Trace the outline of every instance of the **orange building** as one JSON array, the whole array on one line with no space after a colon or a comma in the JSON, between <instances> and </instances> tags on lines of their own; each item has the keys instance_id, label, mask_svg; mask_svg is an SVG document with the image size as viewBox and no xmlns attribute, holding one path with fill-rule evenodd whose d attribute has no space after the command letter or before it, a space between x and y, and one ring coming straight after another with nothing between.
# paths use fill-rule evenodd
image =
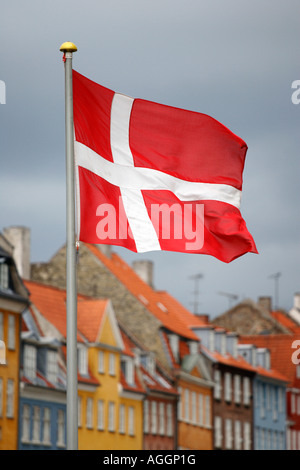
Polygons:
<instances>
[{"instance_id":1,"label":"orange building","mask_svg":"<svg viewBox=\"0 0 300 470\"><path fill-rule=\"evenodd\" d=\"M18 435L18 420L19 388L20 345L21 317L22 312L28 304L27 298L28 294L19 276L10 252L5 250L12 248L1 234L0 241L0 350L0 450L17 450Z\"/></svg>"}]
</instances>

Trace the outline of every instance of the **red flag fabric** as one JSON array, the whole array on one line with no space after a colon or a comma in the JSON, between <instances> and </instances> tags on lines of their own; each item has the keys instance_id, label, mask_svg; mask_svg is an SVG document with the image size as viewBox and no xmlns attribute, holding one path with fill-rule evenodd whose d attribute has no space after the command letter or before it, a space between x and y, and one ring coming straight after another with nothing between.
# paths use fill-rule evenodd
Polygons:
<instances>
[{"instance_id":1,"label":"red flag fabric","mask_svg":"<svg viewBox=\"0 0 300 470\"><path fill-rule=\"evenodd\" d=\"M242 187L242 177L247 146L245 142L216 120L206 115L130 97L117 93L94 82L73 70L73 99L75 142L75 161L77 186L78 239L86 243L119 245L136 252L159 250L208 254L224 262L229 262L248 252L258 253L255 244L240 213L240 203Z\"/></svg>"}]
</instances>

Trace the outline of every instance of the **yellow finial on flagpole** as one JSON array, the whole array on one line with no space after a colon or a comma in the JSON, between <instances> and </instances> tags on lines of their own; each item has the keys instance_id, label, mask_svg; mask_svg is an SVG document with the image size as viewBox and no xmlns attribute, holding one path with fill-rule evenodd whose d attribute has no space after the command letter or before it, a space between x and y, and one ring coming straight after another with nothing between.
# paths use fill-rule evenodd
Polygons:
<instances>
[{"instance_id":1,"label":"yellow finial on flagpole","mask_svg":"<svg viewBox=\"0 0 300 470\"><path fill-rule=\"evenodd\" d=\"M76 52L77 50L77 48L75 44L71 42L64 42L60 47L60 51L65 52Z\"/></svg>"}]
</instances>

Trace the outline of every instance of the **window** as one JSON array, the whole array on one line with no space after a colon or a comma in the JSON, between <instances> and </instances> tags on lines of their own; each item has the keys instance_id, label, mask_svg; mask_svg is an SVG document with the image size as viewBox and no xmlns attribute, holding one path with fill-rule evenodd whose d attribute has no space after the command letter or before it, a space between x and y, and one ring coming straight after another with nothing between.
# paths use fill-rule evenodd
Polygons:
<instances>
[{"instance_id":1,"label":"window","mask_svg":"<svg viewBox=\"0 0 300 470\"><path fill-rule=\"evenodd\" d=\"M82 375L87 375L88 369L87 353L87 349L85 346L82 346L78 347L78 365L79 373Z\"/></svg>"},{"instance_id":2,"label":"window","mask_svg":"<svg viewBox=\"0 0 300 470\"><path fill-rule=\"evenodd\" d=\"M60 409L59 411L58 409L57 431L57 446L61 447L65 446L65 414L64 410Z\"/></svg>"},{"instance_id":3,"label":"window","mask_svg":"<svg viewBox=\"0 0 300 470\"><path fill-rule=\"evenodd\" d=\"M14 380L12 379L8 379L7 382L7 389L6 408L6 417L9 418L13 418L14 416Z\"/></svg>"},{"instance_id":4,"label":"window","mask_svg":"<svg viewBox=\"0 0 300 470\"><path fill-rule=\"evenodd\" d=\"M6 364L6 347L4 341L0 340L0 364Z\"/></svg>"},{"instance_id":5,"label":"window","mask_svg":"<svg viewBox=\"0 0 300 470\"><path fill-rule=\"evenodd\" d=\"M29 442L30 438L30 406L26 404L23 405L22 422L22 442Z\"/></svg>"},{"instance_id":6,"label":"window","mask_svg":"<svg viewBox=\"0 0 300 470\"><path fill-rule=\"evenodd\" d=\"M296 410L295 406L296 406L295 400L295 396L294 393L291 393L291 413L294 414Z\"/></svg>"},{"instance_id":7,"label":"window","mask_svg":"<svg viewBox=\"0 0 300 470\"><path fill-rule=\"evenodd\" d=\"M215 447L217 448L221 448L222 446L222 418L218 416L217 415L214 419L215 435L214 433L215 439Z\"/></svg>"},{"instance_id":8,"label":"window","mask_svg":"<svg viewBox=\"0 0 300 470\"><path fill-rule=\"evenodd\" d=\"M13 350L15 350L15 341L16 337L15 328L15 316L11 314L8 317L8 349Z\"/></svg>"},{"instance_id":9,"label":"window","mask_svg":"<svg viewBox=\"0 0 300 470\"><path fill-rule=\"evenodd\" d=\"M234 374L234 400L236 404L240 404L241 402L241 376L236 374L235 376Z\"/></svg>"},{"instance_id":10,"label":"window","mask_svg":"<svg viewBox=\"0 0 300 470\"><path fill-rule=\"evenodd\" d=\"M284 410L284 392L283 388L279 388L278 391L278 410L281 414Z\"/></svg>"},{"instance_id":11,"label":"window","mask_svg":"<svg viewBox=\"0 0 300 470\"><path fill-rule=\"evenodd\" d=\"M36 372L37 352L36 347L29 345L26 344L24 347L24 375L28 378L32 380L36 379Z\"/></svg>"},{"instance_id":12,"label":"window","mask_svg":"<svg viewBox=\"0 0 300 470\"><path fill-rule=\"evenodd\" d=\"M47 376L48 380L54 384L58 383L57 382L58 372L58 367L57 352L53 350L49 350L47 354Z\"/></svg>"},{"instance_id":13,"label":"window","mask_svg":"<svg viewBox=\"0 0 300 470\"><path fill-rule=\"evenodd\" d=\"M134 412L134 408L133 406L129 406L128 411L128 432L130 436L134 436L135 432L135 425Z\"/></svg>"},{"instance_id":14,"label":"window","mask_svg":"<svg viewBox=\"0 0 300 470\"><path fill-rule=\"evenodd\" d=\"M51 445L51 413L49 408L47 406L45 409L44 407L43 418L43 444L46 445Z\"/></svg>"},{"instance_id":15,"label":"window","mask_svg":"<svg viewBox=\"0 0 300 470\"><path fill-rule=\"evenodd\" d=\"M206 396L205 399L205 424L208 429L211 425L211 409L210 396Z\"/></svg>"},{"instance_id":16,"label":"window","mask_svg":"<svg viewBox=\"0 0 300 470\"><path fill-rule=\"evenodd\" d=\"M260 416L261 418L265 418L265 414L266 400L266 390L264 385L262 383L260 386Z\"/></svg>"},{"instance_id":17,"label":"window","mask_svg":"<svg viewBox=\"0 0 300 470\"><path fill-rule=\"evenodd\" d=\"M179 339L177 335L175 334L170 334L169 337L170 347L172 351L173 355L176 361L177 359L178 361L179 345Z\"/></svg>"},{"instance_id":18,"label":"window","mask_svg":"<svg viewBox=\"0 0 300 470\"><path fill-rule=\"evenodd\" d=\"M98 400L97 405L97 429L100 430L104 430L104 401L102 400Z\"/></svg>"},{"instance_id":19,"label":"window","mask_svg":"<svg viewBox=\"0 0 300 470\"><path fill-rule=\"evenodd\" d=\"M226 419L225 422L225 448L228 449L232 449L232 443L233 439L232 434L232 420L230 419Z\"/></svg>"},{"instance_id":20,"label":"window","mask_svg":"<svg viewBox=\"0 0 300 470\"><path fill-rule=\"evenodd\" d=\"M165 408L164 403L159 403L159 433L160 435L164 435L165 433Z\"/></svg>"},{"instance_id":21,"label":"window","mask_svg":"<svg viewBox=\"0 0 300 470\"><path fill-rule=\"evenodd\" d=\"M196 392L193 391L192 394L192 416L191 418L192 424L196 424L197 423L197 419L196 396Z\"/></svg>"},{"instance_id":22,"label":"window","mask_svg":"<svg viewBox=\"0 0 300 470\"><path fill-rule=\"evenodd\" d=\"M273 419L275 422L278 418L278 396L277 391L274 387L273 389L273 398L272 402L273 408Z\"/></svg>"},{"instance_id":23,"label":"window","mask_svg":"<svg viewBox=\"0 0 300 470\"><path fill-rule=\"evenodd\" d=\"M33 409L33 436L32 438L34 443L39 443L40 441L40 434L41 424L40 411L40 407L36 406L34 406Z\"/></svg>"},{"instance_id":24,"label":"window","mask_svg":"<svg viewBox=\"0 0 300 470\"><path fill-rule=\"evenodd\" d=\"M178 392L179 396L177 408L178 419L182 420L183 418L183 414L182 397L182 388L180 387L178 387Z\"/></svg>"},{"instance_id":25,"label":"window","mask_svg":"<svg viewBox=\"0 0 300 470\"><path fill-rule=\"evenodd\" d=\"M157 432L157 403L154 401L152 401L151 404L151 432L152 434L156 434Z\"/></svg>"},{"instance_id":26,"label":"window","mask_svg":"<svg viewBox=\"0 0 300 470\"><path fill-rule=\"evenodd\" d=\"M126 382L130 385L134 385L134 363L132 358L126 357L125 361L124 362L125 368L125 372Z\"/></svg>"},{"instance_id":27,"label":"window","mask_svg":"<svg viewBox=\"0 0 300 470\"><path fill-rule=\"evenodd\" d=\"M104 351L98 351L98 372L102 374L105 372L104 363Z\"/></svg>"},{"instance_id":28,"label":"window","mask_svg":"<svg viewBox=\"0 0 300 470\"><path fill-rule=\"evenodd\" d=\"M3 416L3 379L4 378L0 377L0 418L4 417Z\"/></svg>"},{"instance_id":29,"label":"window","mask_svg":"<svg viewBox=\"0 0 300 470\"><path fill-rule=\"evenodd\" d=\"M109 402L108 411L108 429L110 432L114 432L115 430L115 403L113 402Z\"/></svg>"},{"instance_id":30,"label":"window","mask_svg":"<svg viewBox=\"0 0 300 470\"><path fill-rule=\"evenodd\" d=\"M221 399L222 395L222 389L221 378L221 374L220 370L215 370L214 373L214 383L215 381L214 388L214 398L217 399Z\"/></svg>"},{"instance_id":31,"label":"window","mask_svg":"<svg viewBox=\"0 0 300 470\"><path fill-rule=\"evenodd\" d=\"M271 389L269 385L267 383L266 388L266 404L267 410L271 410Z\"/></svg>"},{"instance_id":32,"label":"window","mask_svg":"<svg viewBox=\"0 0 300 470\"><path fill-rule=\"evenodd\" d=\"M198 396L198 422L200 426L203 426L204 424L203 405L203 396L204 395L200 394Z\"/></svg>"},{"instance_id":33,"label":"window","mask_svg":"<svg viewBox=\"0 0 300 470\"><path fill-rule=\"evenodd\" d=\"M189 421L190 416L189 409L189 391L190 390L186 389L184 391L184 400L185 398L184 405L184 417L185 421Z\"/></svg>"},{"instance_id":34,"label":"window","mask_svg":"<svg viewBox=\"0 0 300 470\"><path fill-rule=\"evenodd\" d=\"M86 426L88 429L92 429L93 427L93 398L89 397L88 396L86 403Z\"/></svg>"},{"instance_id":35,"label":"window","mask_svg":"<svg viewBox=\"0 0 300 470\"><path fill-rule=\"evenodd\" d=\"M3 264L3 259L2 257L2 261L0 264L0 286L5 289L8 289L9 285L9 272L8 265L4 263Z\"/></svg>"},{"instance_id":36,"label":"window","mask_svg":"<svg viewBox=\"0 0 300 470\"><path fill-rule=\"evenodd\" d=\"M251 450L251 424L248 422L244 422L244 450Z\"/></svg>"},{"instance_id":37,"label":"window","mask_svg":"<svg viewBox=\"0 0 300 470\"><path fill-rule=\"evenodd\" d=\"M145 433L149 433L149 402L150 401L146 400L144 402L144 408L143 406L144 412L144 431Z\"/></svg>"},{"instance_id":38,"label":"window","mask_svg":"<svg viewBox=\"0 0 300 470\"><path fill-rule=\"evenodd\" d=\"M234 423L234 446L235 450L241 450L241 445L242 441L241 434L241 422L238 420L237 419Z\"/></svg>"},{"instance_id":39,"label":"window","mask_svg":"<svg viewBox=\"0 0 300 470\"><path fill-rule=\"evenodd\" d=\"M231 374L227 372L225 374L225 400L229 402L231 401L232 397L231 379Z\"/></svg>"},{"instance_id":40,"label":"window","mask_svg":"<svg viewBox=\"0 0 300 470\"><path fill-rule=\"evenodd\" d=\"M0 340L3 340L4 342L4 316L2 312L0 312Z\"/></svg>"},{"instance_id":41,"label":"window","mask_svg":"<svg viewBox=\"0 0 300 470\"><path fill-rule=\"evenodd\" d=\"M248 377L243 377L243 404L247 406L250 405L251 392L250 387L250 378Z\"/></svg>"},{"instance_id":42,"label":"window","mask_svg":"<svg viewBox=\"0 0 300 470\"><path fill-rule=\"evenodd\" d=\"M112 376L116 375L115 374L115 354L111 353L109 353L109 374Z\"/></svg>"},{"instance_id":43,"label":"window","mask_svg":"<svg viewBox=\"0 0 300 470\"><path fill-rule=\"evenodd\" d=\"M124 404L120 404L119 411L119 433L124 434L125 432L125 406Z\"/></svg>"},{"instance_id":44,"label":"window","mask_svg":"<svg viewBox=\"0 0 300 470\"><path fill-rule=\"evenodd\" d=\"M189 350L191 355L199 353L198 352L198 343L195 341L190 341L189 344Z\"/></svg>"},{"instance_id":45,"label":"window","mask_svg":"<svg viewBox=\"0 0 300 470\"><path fill-rule=\"evenodd\" d=\"M167 436L169 437L173 435L173 408L171 403L167 404Z\"/></svg>"},{"instance_id":46,"label":"window","mask_svg":"<svg viewBox=\"0 0 300 470\"><path fill-rule=\"evenodd\" d=\"M80 396L78 396L78 427L82 427L82 397Z\"/></svg>"}]
</instances>

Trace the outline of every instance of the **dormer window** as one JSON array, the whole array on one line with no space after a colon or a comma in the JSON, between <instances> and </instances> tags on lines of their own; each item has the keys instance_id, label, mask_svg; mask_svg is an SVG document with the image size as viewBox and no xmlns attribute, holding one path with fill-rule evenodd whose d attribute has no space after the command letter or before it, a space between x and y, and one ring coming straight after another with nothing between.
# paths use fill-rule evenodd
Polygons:
<instances>
[{"instance_id":1,"label":"dormer window","mask_svg":"<svg viewBox=\"0 0 300 470\"><path fill-rule=\"evenodd\" d=\"M0 286L4 289L8 289L9 285L9 270L8 266L5 262L5 258L0 258Z\"/></svg>"},{"instance_id":2,"label":"dormer window","mask_svg":"<svg viewBox=\"0 0 300 470\"><path fill-rule=\"evenodd\" d=\"M190 340L189 345L190 354L197 354L198 352L198 343L195 341L191 341Z\"/></svg>"},{"instance_id":3,"label":"dormer window","mask_svg":"<svg viewBox=\"0 0 300 470\"><path fill-rule=\"evenodd\" d=\"M56 384L57 380L58 373L58 369L57 352L53 350L49 350L47 354L47 376L48 380L54 384Z\"/></svg>"},{"instance_id":4,"label":"dormer window","mask_svg":"<svg viewBox=\"0 0 300 470\"><path fill-rule=\"evenodd\" d=\"M88 362L87 358L88 358L87 352L87 348L84 346L79 346L78 349L78 369L80 374L83 375L87 375L88 373Z\"/></svg>"},{"instance_id":5,"label":"dormer window","mask_svg":"<svg viewBox=\"0 0 300 470\"><path fill-rule=\"evenodd\" d=\"M130 385L134 385L134 359L128 356L124 356L121 360L121 366L123 373L124 373L126 382Z\"/></svg>"},{"instance_id":6,"label":"dormer window","mask_svg":"<svg viewBox=\"0 0 300 470\"><path fill-rule=\"evenodd\" d=\"M36 347L28 344L27 343L24 347L24 358L23 363L24 375L29 379L34 380L36 376L37 356L37 352Z\"/></svg>"},{"instance_id":7,"label":"dormer window","mask_svg":"<svg viewBox=\"0 0 300 470\"><path fill-rule=\"evenodd\" d=\"M170 334L169 337L170 347L172 352L175 359L176 360L178 360L179 354L179 337L175 334Z\"/></svg>"}]
</instances>

